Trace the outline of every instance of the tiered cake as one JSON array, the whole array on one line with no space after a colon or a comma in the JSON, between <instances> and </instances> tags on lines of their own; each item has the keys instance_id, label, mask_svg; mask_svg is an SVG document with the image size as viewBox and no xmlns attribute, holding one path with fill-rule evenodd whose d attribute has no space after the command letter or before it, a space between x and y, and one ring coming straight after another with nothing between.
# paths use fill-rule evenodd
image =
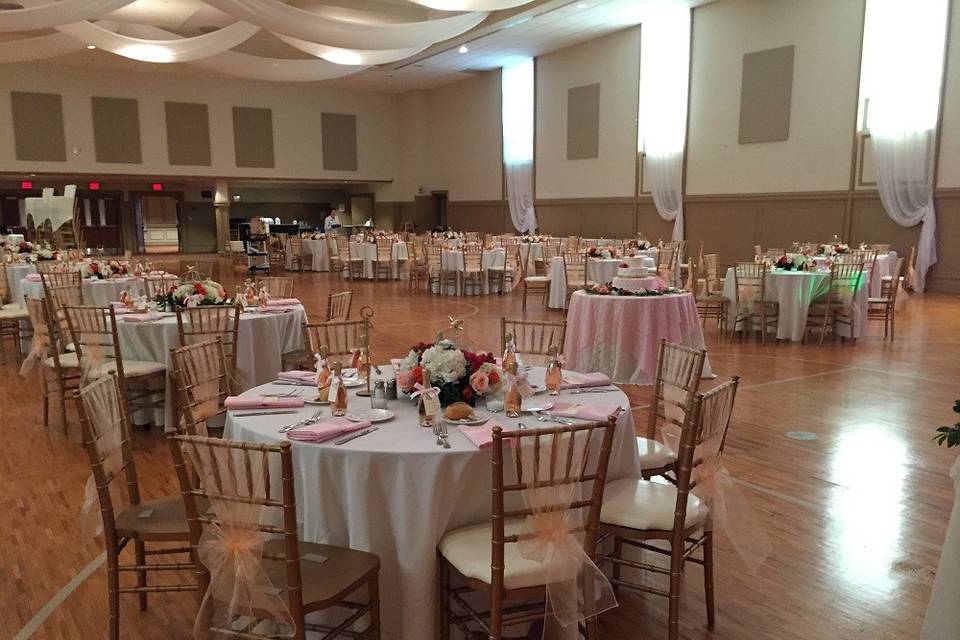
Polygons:
<instances>
[{"instance_id":1,"label":"tiered cake","mask_svg":"<svg viewBox=\"0 0 960 640\"><path fill-rule=\"evenodd\" d=\"M623 264L618 268L617 275L611 284L615 287L631 291L636 291L643 287L644 281L650 274L647 264L649 259L643 256L636 256L623 258Z\"/></svg>"}]
</instances>

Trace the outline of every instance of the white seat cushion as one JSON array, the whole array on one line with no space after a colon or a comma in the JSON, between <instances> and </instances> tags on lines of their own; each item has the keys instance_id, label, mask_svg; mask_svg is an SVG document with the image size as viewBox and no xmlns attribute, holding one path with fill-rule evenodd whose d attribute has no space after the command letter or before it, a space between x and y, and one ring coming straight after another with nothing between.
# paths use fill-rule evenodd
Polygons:
<instances>
[{"instance_id":1,"label":"white seat cushion","mask_svg":"<svg viewBox=\"0 0 960 640\"><path fill-rule=\"evenodd\" d=\"M548 282L552 279L548 276L527 276L523 279L528 282Z\"/></svg>"},{"instance_id":2,"label":"white seat cushion","mask_svg":"<svg viewBox=\"0 0 960 640\"><path fill-rule=\"evenodd\" d=\"M491 551L492 525L489 521L480 524L463 527L446 533L439 543L438 548L443 557L463 576L481 581L487 584L491 584ZM507 543L504 547L504 585L506 590L545 585L547 573L539 562L524 559L520 554L517 543ZM511 535L523 532L523 519L510 519L505 522L505 535Z\"/></svg>"},{"instance_id":3,"label":"white seat cushion","mask_svg":"<svg viewBox=\"0 0 960 640\"><path fill-rule=\"evenodd\" d=\"M674 525L674 513L676 506L677 490L674 485L657 483L645 480L633 479L621 479L606 484L600 519L601 523L639 530L672 530ZM687 499L685 528L701 523L708 510L695 495L690 494Z\"/></svg>"},{"instance_id":4,"label":"white seat cushion","mask_svg":"<svg viewBox=\"0 0 960 640\"><path fill-rule=\"evenodd\" d=\"M18 309L22 308L20 304L16 303L9 303L1 305L3 310L14 309Z\"/></svg>"},{"instance_id":5,"label":"white seat cushion","mask_svg":"<svg viewBox=\"0 0 960 640\"><path fill-rule=\"evenodd\" d=\"M59 354L60 366L63 368L79 368L79 362L76 353ZM50 356L44 361L44 365L48 367L53 368L55 365L54 357Z\"/></svg>"},{"instance_id":6,"label":"white seat cushion","mask_svg":"<svg viewBox=\"0 0 960 640\"><path fill-rule=\"evenodd\" d=\"M29 314L27 310L19 307L15 307L13 308L6 308L0 309L0 321L9 321L29 319Z\"/></svg>"},{"instance_id":7,"label":"white seat cushion","mask_svg":"<svg viewBox=\"0 0 960 640\"><path fill-rule=\"evenodd\" d=\"M127 379L156 374L166 370L165 364L149 361L123 360L124 375ZM91 371L89 375L96 378L103 377L117 371L116 360L109 360L99 365L95 370ZM80 366L76 352L59 354L60 366L66 368L76 368ZM54 367L54 357L48 357L44 364L49 367Z\"/></svg>"},{"instance_id":8,"label":"white seat cushion","mask_svg":"<svg viewBox=\"0 0 960 640\"><path fill-rule=\"evenodd\" d=\"M674 464L677 459L676 453L670 448L654 440L642 437L636 437L637 445L638 457L643 471L662 468Z\"/></svg>"}]
</instances>

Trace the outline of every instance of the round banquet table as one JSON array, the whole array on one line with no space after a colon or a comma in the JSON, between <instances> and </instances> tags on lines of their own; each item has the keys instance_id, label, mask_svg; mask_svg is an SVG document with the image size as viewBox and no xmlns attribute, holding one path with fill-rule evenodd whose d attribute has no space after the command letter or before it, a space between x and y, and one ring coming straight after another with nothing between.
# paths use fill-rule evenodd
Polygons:
<instances>
[{"instance_id":1,"label":"round banquet table","mask_svg":"<svg viewBox=\"0 0 960 640\"><path fill-rule=\"evenodd\" d=\"M491 520L491 450L479 449L453 426L449 426L449 450L437 446L431 430L418 426L416 403L403 399L388 402L397 417L380 425L378 430L345 444L292 442L297 508L301 539L373 552L380 557L380 593L390 595L381 599L382 637L413 640L433 637L436 612L436 545L447 530ZM618 405L624 409L617 420L608 470L608 480L640 477L633 420L626 395L619 392L559 396L564 400L585 404ZM226 438L262 443L276 443L285 439L278 427L308 416L318 407L306 406L296 415L263 416L240 418L228 413L225 428ZM268 384L243 395L288 392L291 387ZM351 389L348 412L369 408L369 399L356 397ZM527 413L521 419L529 429L543 424ZM543 381L543 368L530 371L531 382ZM516 428L517 420L498 415L504 427ZM384 374L393 367L383 366Z\"/></svg>"},{"instance_id":2,"label":"round banquet table","mask_svg":"<svg viewBox=\"0 0 960 640\"><path fill-rule=\"evenodd\" d=\"M326 239L302 239L302 258L304 270L325 272L330 270L328 248ZM286 256L286 266L287 270L293 270L292 255L289 250L289 242L288 240ZM335 248L336 246L336 240L332 239Z\"/></svg>"},{"instance_id":3,"label":"round banquet table","mask_svg":"<svg viewBox=\"0 0 960 640\"><path fill-rule=\"evenodd\" d=\"M558 256L552 259L549 273L551 285L548 306L552 308L562 309L566 307L566 292L567 286L566 273L564 269L564 262L562 257ZM612 281L624 260L618 259L590 259L589 264L590 273L588 279L593 282L608 283Z\"/></svg>"},{"instance_id":4,"label":"round banquet table","mask_svg":"<svg viewBox=\"0 0 960 640\"><path fill-rule=\"evenodd\" d=\"M777 329L777 339L795 341L802 341L805 333L808 310L813 300L827 293L830 275L829 270L817 271L786 271L774 270L768 272L766 278L766 300L779 302ZM861 286L854 295L854 303L859 312L859 316L853 324L853 336L845 325L836 325L840 336L856 338L865 334L867 319L867 286ZM728 327L733 329L736 316L736 288L734 268L730 267L727 272L724 284L724 296L731 301L728 313Z\"/></svg>"},{"instance_id":5,"label":"round banquet table","mask_svg":"<svg viewBox=\"0 0 960 640\"><path fill-rule=\"evenodd\" d=\"M303 307L299 305L292 310L284 312L261 312L257 310L248 310L241 313L236 346L237 378L234 383L235 391L245 390L272 380L282 368L281 356L285 353L303 349L304 342L302 324L307 321ZM118 336L123 357L129 359L165 363L171 373L170 350L180 345L175 313L162 313L159 320L148 322L127 322L119 315L117 324ZM149 415L135 417L148 420L158 425L173 425L174 383L168 378L165 388L164 412L154 412Z\"/></svg>"},{"instance_id":6,"label":"round banquet table","mask_svg":"<svg viewBox=\"0 0 960 640\"><path fill-rule=\"evenodd\" d=\"M672 294L657 296L618 296L589 294L584 291L577 291L572 295L567 316L567 328L564 352L569 368L576 371L598 371L606 374L615 382L649 385L654 381L660 338L697 349L705 349L704 339L695 301L692 293ZM704 362L703 377L713 377L708 357Z\"/></svg>"},{"instance_id":7,"label":"round banquet table","mask_svg":"<svg viewBox=\"0 0 960 640\"><path fill-rule=\"evenodd\" d=\"M125 290L136 296L147 294L144 279L139 277L127 277L123 278L103 280L84 278L82 282L82 292L85 305L107 306L111 303L119 301L121 295ZM21 283L24 294L31 299L42 299L44 295L42 282L24 279Z\"/></svg>"},{"instance_id":8,"label":"round banquet table","mask_svg":"<svg viewBox=\"0 0 960 640\"><path fill-rule=\"evenodd\" d=\"M23 282L27 275L37 272L34 264L24 263L6 264L6 271L11 302L19 305L23 308L25 291L24 292Z\"/></svg>"},{"instance_id":9,"label":"round banquet table","mask_svg":"<svg viewBox=\"0 0 960 640\"><path fill-rule=\"evenodd\" d=\"M463 272L465 267L463 252L458 250L443 250L441 254L441 263L443 271L450 271ZM493 267L504 267L506 251L502 248L483 251L481 263L484 271ZM499 283L489 281L488 277L482 277L481 282L481 294L485 295L499 292ZM458 284L447 284L443 293L447 295L457 295ZM435 282L430 285L434 293L438 293L439 283ZM469 290L463 291L464 294L477 294L474 287ZM507 288L513 283L505 281ZM508 289L503 293L509 292Z\"/></svg>"},{"instance_id":10,"label":"round banquet table","mask_svg":"<svg viewBox=\"0 0 960 640\"><path fill-rule=\"evenodd\" d=\"M377 247L375 243L364 242L360 243L354 242L350 242L350 250L353 255L362 257L363 263L363 277L366 279L374 279L374 269L377 253ZM392 249L391 269L394 280L401 277L402 271L399 267L398 263L408 260L408 252L406 242L402 241L393 242Z\"/></svg>"}]
</instances>

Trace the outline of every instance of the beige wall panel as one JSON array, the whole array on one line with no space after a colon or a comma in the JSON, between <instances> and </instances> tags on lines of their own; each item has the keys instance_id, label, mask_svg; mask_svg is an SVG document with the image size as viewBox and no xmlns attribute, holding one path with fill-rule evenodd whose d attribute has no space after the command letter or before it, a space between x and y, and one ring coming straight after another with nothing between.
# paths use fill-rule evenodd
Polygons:
<instances>
[{"instance_id":1,"label":"beige wall panel","mask_svg":"<svg viewBox=\"0 0 960 640\"><path fill-rule=\"evenodd\" d=\"M863 6L860 0L725 0L696 7L694 15L687 169L687 194L780 193L806 191L834 191L847 189L858 87L859 43ZM740 84L743 53L790 45L796 45L790 135L788 141L746 145L738 145Z\"/></svg>"},{"instance_id":2,"label":"beige wall panel","mask_svg":"<svg viewBox=\"0 0 960 640\"><path fill-rule=\"evenodd\" d=\"M584 237L594 238L602 236L610 238L633 237L635 230L634 204L630 201L607 201L586 199L581 201L572 200L536 202L536 207L540 232L563 236L575 234Z\"/></svg>"},{"instance_id":3,"label":"beige wall panel","mask_svg":"<svg viewBox=\"0 0 960 640\"><path fill-rule=\"evenodd\" d=\"M320 112L355 113L363 124L358 133L359 170L351 179L392 180L396 169L397 99L396 95L342 90L325 83L268 83L195 75L188 65L143 65L144 71L109 70L34 62L0 65L0 85L4 90L62 94L66 149L79 148L79 154L67 153L66 163L56 167L57 172L94 174L101 177L116 172L148 176L199 176L310 179L342 179L343 174L322 169ZM118 167L96 162L90 102L92 95L135 96L139 103L143 164ZM164 105L167 101L208 104L211 147L211 166L172 165L168 157ZM253 104L273 110L275 167L271 168L236 167L232 120L232 106ZM11 135L9 143L0 144L0 171L37 172L52 170L48 162L17 160ZM0 132L13 131L11 109L0 107Z\"/></svg>"},{"instance_id":4,"label":"beige wall panel","mask_svg":"<svg viewBox=\"0 0 960 640\"><path fill-rule=\"evenodd\" d=\"M431 190L447 190L451 201L475 201L498 200L502 197L502 163L500 101L500 71L492 71L438 88L428 92L426 130L429 148L425 158L427 169L425 178L418 181L417 186L424 186Z\"/></svg>"},{"instance_id":5,"label":"beige wall panel","mask_svg":"<svg viewBox=\"0 0 960 640\"><path fill-rule=\"evenodd\" d=\"M637 219L636 230L643 233L645 238L652 242L662 239L667 242L672 238L673 222L662 219L658 213L655 205L650 198L645 198L638 203L637 212Z\"/></svg>"},{"instance_id":6,"label":"beige wall panel","mask_svg":"<svg viewBox=\"0 0 960 640\"><path fill-rule=\"evenodd\" d=\"M948 45L946 71L946 83L943 107L943 119L941 133L940 163L938 179L938 187L960 187L960 4L954 1L952 9L952 21L950 27L950 41Z\"/></svg>"},{"instance_id":7,"label":"beige wall panel","mask_svg":"<svg viewBox=\"0 0 960 640\"><path fill-rule=\"evenodd\" d=\"M899 254L906 256L911 246L918 244L921 226L906 228L896 224L886 213L878 196L875 192L871 194L858 195L853 202L849 240L853 244L866 243L890 243ZM942 233L942 229L938 229L938 233ZM943 219L942 213L938 218Z\"/></svg>"},{"instance_id":8,"label":"beige wall panel","mask_svg":"<svg viewBox=\"0 0 960 640\"><path fill-rule=\"evenodd\" d=\"M752 260L754 255L753 247L758 222L759 210L757 203L748 201L705 200L687 203L685 210L686 228L686 236L690 253L698 253L702 242L706 253L718 253L721 264L725 266L744 260Z\"/></svg>"},{"instance_id":9,"label":"beige wall panel","mask_svg":"<svg viewBox=\"0 0 960 640\"><path fill-rule=\"evenodd\" d=\"M536 62L537 112L536 120L535 185L537 199L598 198L633 196L635 184L636 124L638 105L640 28L631 28L579 45L539 57ZM600 84L599 125L599 156L595 158L571 160L567 158L565 130L568 124L567 95L569 88Z\"/></svg>"},{"instance_id":10,"label":"beige wall panel","mask_svg":"<svg viewBox=\"0 0 960 640\"><path fill-rule=\"evenodd\" d=\"M600 84L594 84L585 86L570 88L567 94L567 152L566 156L568 160L597 158L599 154L600 110Z\"/></svg>"},{"instance_id":11,"label":"beige wall panel","mask_svg":"<svg viewBox=\"0 0 960 640\"><path fill-rule=\"evenodd\" d=\"M168 155L170 165L211 166L211 150L210 125L207 104L174 102L164 102Z\"/></svg>"},{"instance_id":12,"label":"beige wall panel","mask_svg":"<svg viewBox=\"0 0 960 640\"><path fill-rule=\"evenodd\" d=\"M274 150L274 140L272 110L264 108L234 106L233 111L234 145L237 167L270 168L275 167Z\"/></svg>"},{"instance_id":13,"label":"beige wall panel","mask_svg":"<svg viewBox=\"0 0 960 640\"><path fill-rule=\"evenodd\" d=\"M326 170L349 171L356 171L358 167L357 146L357 115L349 114L321 113L322 129L322 142L323 166Z\"/></svg>"},{"instance_id":14,"label":"beige wall panel","mask_svg":"<svg viewBox=\"0 0 960 640\"><path fill-rule=\"evenodd\" d=\"M6 129L13 132L15 156L18 161L65 161L66 157L62 100L60 94L12 91L10 95L11 105L11 123Z\"/></svg>"},{"instance_id":15,"label":"beige wall panel","mask_svg":"<svg viewBox=\"0 0 960 640\"><path fill-rule=\"evenodd\" d=\"M789 139L795 46L787 46L744 54L742 64L739 139L740 144L784 141Z\"/></svg>"},{"instance_id":16,"label":"beige wall panel","mask_svg":"<svg viewBox=\"0 0 960 640\"><path fill-rule=\"evenodd\" d=\"M98 163L142 164L139 111L137 99L93 96L90 101L93 121L95 156Z\"/></svg>"},{"instance_id":17,"label":"beige wall panel","mask_svg":"<svg viewBox=\"0 0 960 640\"><path fill-rule=\"evenodd\" d=\"M491 233L502 233L506 231L513 231L507 211L507 204L499 201L489 202L448 202L448 225L455 230L467 230Z\"/></svg>"},{"instance_id":18,"label":"beige wall panel","mask_svg":"<svg viewBox=\"0 0 960 640\"><path fill-rule=\"evenodd\" d=\"M758 206L758 220L755 244L765 247L771 246L788 248L794 242L829 240L835 233L843 238L843 222L844 196L835 196L828 199L807 201L803 200L797 201L788 199L768 201L761 201Z\"/></svg>"},{"instance_id":19,"label":"beige wall panel","mask_svg":"<svg viewBox=\"0 0 960 640\"><path fill-rule=\"evenodd\" d=\"M937 198L936 203L938 215L938 253L939 259L932 269L928 277L928 286L931 290L955 293L960 293L960 190L954 190Z\"/></svg>"}]
</instances>

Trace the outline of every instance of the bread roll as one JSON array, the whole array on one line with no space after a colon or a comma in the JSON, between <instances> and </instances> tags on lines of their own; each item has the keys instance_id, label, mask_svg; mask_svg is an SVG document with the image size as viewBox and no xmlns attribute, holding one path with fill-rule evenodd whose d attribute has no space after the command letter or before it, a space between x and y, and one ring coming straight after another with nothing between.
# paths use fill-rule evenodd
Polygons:
<instances>
[{"instance_id":1,"label":"bread roll","mask_svg":"<svg viewBox=\"0 0 960 640\"><path fill-rule=\"evenodd\" d=\"M472 407L463 402L457 402L447 407L444 411L444 417L451 420L460 420L473 418L475 414Z\"/></svg>"}]
</instances>

